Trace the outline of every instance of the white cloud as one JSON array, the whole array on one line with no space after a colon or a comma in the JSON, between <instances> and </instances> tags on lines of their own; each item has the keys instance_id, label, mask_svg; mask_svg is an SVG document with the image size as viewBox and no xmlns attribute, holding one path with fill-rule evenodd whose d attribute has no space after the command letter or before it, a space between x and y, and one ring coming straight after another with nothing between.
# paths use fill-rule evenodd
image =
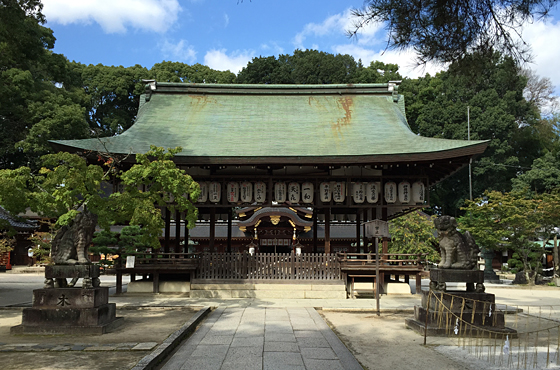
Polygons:
<instances>
[{"instance_id":1,"label":"white cloud","mask_svg":"<svg viewBox=\"0 0 560 370\"><path fill-rule=\"evenodd\" d=\"M293 43L296 48L305 49L304 43L308 37L323 37L331 35L344 35L355 28L356 18L352 16L350 8L345 11L329 17L321 23L310 23L304 26L304 28L301 32L297 33L293 40ZM377 32L382 29L382 24L378 23L373 23L361 27L359 32L355 39L359 44L367 45L380 41L375 38Z\"/></svg>"},{"instance_id":2,"label":"white cloud","mask_svg":"<svg viewBox=\"0 0 560 370\"><path fill-rule=\"evenodd\" d=\"M64 24L80 23L85 24L98 23L106 33L125 33L128 27L149 31L164 32L178 19L178 13L183 10L177 0L43 0L44 7L43 11L49 22Z\"/></svg>"},{"instance_id":3,"label":"white cloud","mask_svg":"<svg viewBox=\"0 0 560 370\"><path fill-rule=\"evenodd\" d=\"M229 16L228 14L224 14L224 20L225 24L224 27L225 29L229 24L230 21Z\"/></svg>"},{"instance_id":4,"label":"white cloud","mask_svg":"<svg viewBox=\"0 0 560 370\"><path fill-rule=\"evenodd\" d=\"M534 63L526 65L529 68L535 70L537 75L541 77L548 77L557 88L557 92L560 87L560 70L558 67L558 60L560 60L560 50L557 46L560 39L560 21L554 22L544 22L540 21L526 26L523 32L523 39L531 46L534 57Z\"/></svg>"},{"instance_id":5,"label":"white cloud","mask_svg":"<svg viewBox=\"0 0 560 370\"><path fill-rule=\"evenodd\" d=\"M228 55L226 49L215 49L208 51L204 57L204 64L213 69L224 71L228 70L236 74L251 61L255 54L253 51L235 51Z\"/></svg>"},{"instance_id":6,"label":"white cloud","mask_svg":"<svg viewBox=\"0 0 560 370\"><path fill-rule=\"evenodd\" d=\"M160 47L164 58L169 58L175 60L193 64L196 60L196 52L193 46L188 44L187 40L181 40L176 45L166 40Z\"/></svg>"}]
</instances>

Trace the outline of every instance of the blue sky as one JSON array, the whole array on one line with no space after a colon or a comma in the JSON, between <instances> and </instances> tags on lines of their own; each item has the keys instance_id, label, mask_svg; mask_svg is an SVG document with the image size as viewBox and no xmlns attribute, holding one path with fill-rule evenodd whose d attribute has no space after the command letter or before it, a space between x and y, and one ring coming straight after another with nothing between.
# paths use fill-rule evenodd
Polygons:
<instances>
[{"instance_id":1,"label":"blue sky","mask_svg":"<svg viewBox=\"0 0 560 370\"><path fill-rule=\"evenodd\" d=\"M316 49L331 53L350 54L368 64L373 60L399 64L403 75L414 77L437 71L440 67L430 65L423 69L413 68L414 54L409 52L384 51L386 39L382 25L370 25L356 38L349 39L344 33L354 24L349 9L363 4L362 0L350 1L320 0L213 0L43 0L48 27L54 30L56 41L55 51L64 54L68 59L87 64L119 65L128 66L139 64L148 68L162 60L178 61L190 64L199 63L221 70L229 70L236 73L254 57L292 53L296 49ZM555 86L560 86L560 42L560 12L557 8L547 23L535 22L524 29L523 38L533 47L534 63L527 66L543 77L549 77Z\"/></svg>"}]
</instances>

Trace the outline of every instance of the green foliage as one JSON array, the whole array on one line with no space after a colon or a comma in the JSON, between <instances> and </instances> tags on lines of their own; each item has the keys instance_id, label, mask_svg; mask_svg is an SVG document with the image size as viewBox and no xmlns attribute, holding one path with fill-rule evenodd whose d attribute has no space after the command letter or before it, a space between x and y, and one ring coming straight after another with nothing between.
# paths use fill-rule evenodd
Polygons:
<instances>
[{"instance_id":1,"label":"green foliage","mask_svg":"<svg viewBox=\"0 0 560 370\"><path fill-rule=\"evenodd\" d=\"M41 25L46 21L41 13L42 5L38 0L1 0L0 9L0 168L17 168L22 165L33 165L40 155L50 151L46 143L48 139L63 138L84 138L87 134L84 114L79 97L72 92L60 87L69 81L69 77L66 58L51 51L54 46L55 39L51 30Z\"/></svg>"},{"instance_id":2,"label":"green foliage","mask_svg":"<svg viewBox=\"0 0 560 370\"><path fill-rule=\"evenodd\" d=\"M438 251L432 246L437 243L437 239L434 233L434 228L433 221L425 214L418 212L412 212L401 217L392 220L389 224L389 229L391 236L391 241L389 244L389 253L408 253L412 254L421 253L427 253L427 260L435 263L439 262L440 258Z\"/></svg>"},{"instance_id":3,"label":"green foliage","mask_svg":"<svg viewBox=\"0 0 560 370\"><path fill-rule=\"evenodd\" d=\"M51 258L50 256L52 247L51 243L52 237L49 233L48 235L42 234L33 234L27 239L32 242L32 247L33 257L37 264L47 264L51 263Z\"/></svg>"},{"instance_id":4,"label":"green foliage","mask_svg":"<svg viewBox=\"0 0 560 370\"><path fill-rule=\"evenodd\" d=\"M156 248L160 246L159 239L164 223L159 206L167 206L172 211L186 212L186 219L190 228L194 227L198 212L189 199L197 199L200 191L198 184L182 170L177 168L172 160L173 156L179 152L180 148L171 149L167 152L162 148L153 147L147 154L137 154L137 164L127 171L119 173L112 167L104 171L99 165L88 165L84 159L74 154L64 153L51 154L43 157L43 166L37 175L25 166L14 170L0 170L0 184L3 188L0 198L0 202L8 212L21 213L28 207L44 216L57 219L56 227L70 224L79 212L86 210L96 214L101 227L108 230L113 223L126 223L142 226L142 231L138 237L141 242ZM108 198L101 189L102 183L110 181L112 177L124 183L125 189L123 193L112 193ZM144 185L144 189L150 188L144 191L138 189L138 185Z\"/></svg>"},{"instance_id":5,"label":"green foliage","mask_svg":"<svg viewBox=\"0 0 560 370\"><path fill-rule=\"evenodd\" d=\"M512 179L513 189L517 191L522 191L528 189L536 193L551 192L552 190L560 188L560 151L555 154L548 152L542 157L535 159L529 171L520 174L516 177Z\"/></svg>"},{"instance_id":6,"label":"green foliage","mask_svg":"<svg viewBox=\"0 0 560 370\"><path fill-rule=\"evenodd\" d=\"M102 262L105 265L111 265L114 263L106 257L114 255L125 256L130 253L144 251L151 246L142 241L146 239L146 230L137 225L124 226L120 232L120 233L104 230L94 233L93 246L88 250L95 255L99 255L103 254L105 258Z\"/></svg>"},{"instance_id":7,"label":"green foliage","mask_svg":"<svg viewBox=\"0 0 560 370\"><path fill-rule=\"evenodd\" d=\"M491 250L508 249L514 251L510 267L519 271L523 270L528 276L532 276L538 269L543 251L541 247L536 246L533 241L543 237L549 238L554 225L558 225L560 218L556 212L560 204L560 196L553 194L544 194L530 198L524 193L503 193L494 191L484 193L486 197L467 202L463 209L467 212L459 221L460 229L469 230L480 246Z\"/></svg>"},{"instance_id":8,"label":"green foliage","mask_svg":"<svg viewBox=\"0 0 560 370\"><path fill-rule=\"evenodd\" d=\"M398 80L402 78L398 72L398 66L394 64L386 64L376 61L372 62L368 68L364 67L350 55L332 54L315 50L303 50L296 49L292 55L286 54L281 55L277 58L273 56L255 58L237 75L237 82L244 84L334 84L361 83L385 83L392 80Z\"/></svg>"},{"instance_id":9,"label":"green foliage","mask_svg":"<svg viewBox=\"0 0 560 370\"><path fill-rule=\"evenodd\" d=\"M0 233L0 254L11 252L14 248L16 241L15 242L15 237L8 235L9 234L5 232L1 232L3 233Z\"/></svg>"},{"instance_id":10,"label":"green foliage","mask_svg":"<svg viewBox=\"0 0 560 370\"><path fill-rule=\"evenodd\" d=\"M163 62L154 64L154 65L149 72L150 78L154 79L160 82L173 82L196 83L209 83L230 84L234 82L236 77L231 71L222 71L214 70L204 65L198 64L198 63L191 66L183 63L177 62L163 61Z\"/></svg>"},{"instance_id":11,"label":"green foliage","mask_svg":"<svg viewBox=\"0 0 560 370\"><path fill-rule=\"evenodd\" d=\"M407 105L407 118L412 129L423 136L466 140L468 136L468 110L470 110L470 137L474 140L490 140L487 150L473 162L472 180L474 197L481 197L485 190L511 191L511 179L515 177L521 167L529 167L534 160L544 154L545 147L537 128L540 124L538 109L523 98L523 90L527 81L511 58L503 57L496 53L479 53L469 55L450 65L448 70L440 73L433 77L428 75L417 80L404 80L399 92L404 94ZM463 200L469 198L468 168L464 169L433 187L430 197L431 203L439 207L440 213L459 216Z\"/></svg>"}]
</instances>

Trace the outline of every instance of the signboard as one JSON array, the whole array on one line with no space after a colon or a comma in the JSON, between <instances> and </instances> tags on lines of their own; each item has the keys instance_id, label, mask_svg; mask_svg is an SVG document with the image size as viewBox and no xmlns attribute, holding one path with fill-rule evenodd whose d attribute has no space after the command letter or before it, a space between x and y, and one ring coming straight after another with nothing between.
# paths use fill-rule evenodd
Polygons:
<instances>
[{"instance_id":1,"label":"signboard","mask_svg":"<svg viewBox=\"0 0 560 370\"><path fill-rule=\"evenodd\" d=\"M386 221L376 219L368 222L364 223L365 227L365 236L370 238L373 237L381 238L382 237L390 237L388 225Z\"/></svg>"}]
</instances>

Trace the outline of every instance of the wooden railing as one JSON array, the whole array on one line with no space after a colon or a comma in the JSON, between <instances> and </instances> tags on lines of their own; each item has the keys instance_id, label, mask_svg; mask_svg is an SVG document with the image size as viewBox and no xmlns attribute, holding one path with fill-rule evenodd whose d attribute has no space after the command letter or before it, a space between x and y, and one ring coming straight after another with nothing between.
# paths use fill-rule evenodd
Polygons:
<instances>
[{"instance_id":1,"label":"wooden railing","mask_svg":"<svg viewBox=\"0 0 560 370\"><path fill-rule=\"evenodd\" d=\"M423 270L426 263L426 253L414 254L390 253L379 253L379 259L380 269L385 271L390 270ZM376 265L376 258L375 254L365 253L338 253L337 256L340 262L342 269L374 269Z\"/></svg>"},{"instance_id":2,"label":"wooden railing","mask_svg":"<svg viewBox=\"0 0 560 370\"><path fill-rule=\"evenodd\" d=\"M231 253L218 253L216 254L203 254L200 258L199 269L197 275L197 279L253 279L260 280L264 279L285 280L336 280L341 279L340 264L335 254L303 254L298 256L293 254L260 253L255 255Z\"/></svg>"},{"instance_id":3,"label":"wooden railing","mask_svg":"<svg viewBox=\"0 0 560 370\"><path fill-rule=\"evenodd\" d=\"M157 252L142 252L130 253L126 254L135 256L135 267L139 267L156 266L160 267L167 266L173 267L174 266L180 267L186 265L197 267L200 259L201 253L168 253L156 251ZM122 266L124 267L126 260L125 258L122 262Z\"/></svg>"}]
</instances>

